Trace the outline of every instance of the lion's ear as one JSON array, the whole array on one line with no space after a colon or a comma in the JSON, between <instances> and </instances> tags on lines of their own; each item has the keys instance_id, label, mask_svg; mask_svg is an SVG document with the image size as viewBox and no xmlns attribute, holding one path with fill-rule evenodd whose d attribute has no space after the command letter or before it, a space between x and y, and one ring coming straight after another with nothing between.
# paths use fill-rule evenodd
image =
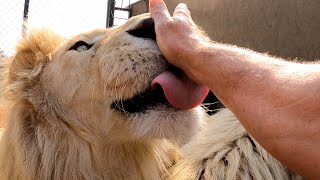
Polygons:
<instances>
[{"instance_id":1,"label":"lion's ear","mask_svg":"<svg viewBox=\"0 0 320 180\"><path fill-rule=\"evenodd\" d=\"M51 31L43 29L35 30L31 31L28 37L22 39L18 44L16 49L16 53L9 68L9 82L16 81L27 80L31 80L35 77L39 75L44 65L50 60L51 56L56 50L63 42L63 38L56 34Z\"/></svg>"}]
</instances>

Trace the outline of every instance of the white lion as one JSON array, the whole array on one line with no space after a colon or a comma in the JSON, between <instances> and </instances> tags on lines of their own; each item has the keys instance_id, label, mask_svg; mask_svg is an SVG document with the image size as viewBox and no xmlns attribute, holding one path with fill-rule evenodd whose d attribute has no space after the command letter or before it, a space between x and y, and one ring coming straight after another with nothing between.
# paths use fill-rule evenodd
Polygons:
<instances>
[{"instance_id":1,"label":"white lion","mask_svg":"<svg viewBox=\"0 0 320 180\"><path fill-rule=\"evenodd\" d=\"M6 111L6 127L0 143L0 179L27 180L44 179L177 179L299 179L265 151L255 140L250 137L233 114L228 109L222 110L210 118L200 106L189 110L180 110L173 107L167 100L169 96L176 96L179 92L168 92L176 89L164 83L182 82L181 72L169 65L160 52L155 41L152 21L147 14L130 19L125 25L116 28L96 30L82 34L68 40L62 38L47 30L34 31L19 43L16 54L12 60L6 61L5 86L5 94L6 100L3 104ZM155 86L149 88L153 80Z\"/></svg>"}]
</instances>

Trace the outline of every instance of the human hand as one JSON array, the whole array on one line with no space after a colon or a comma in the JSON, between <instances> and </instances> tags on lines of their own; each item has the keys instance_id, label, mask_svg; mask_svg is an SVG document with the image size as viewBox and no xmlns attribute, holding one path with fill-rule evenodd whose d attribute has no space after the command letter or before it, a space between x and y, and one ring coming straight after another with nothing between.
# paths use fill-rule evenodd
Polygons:
<instances>
[{"instance_id":1,"label":"human hand","mask_svg":"<svg viewBox=\"0 0 320 180\"><path fill-rule=\"evenodd\" d=\"M196 56L198 51L204 47L210 40L205 34L205 33L198 28L191 18L191 14L186 5L182 3L177 6L172 16L170 15L166 6L163 0L150 0L150 6L151 16L155 22L155 29L157 37L157 43L161 51L170 63L186 71L191 68L197 65L196 59L192 56Z\"/></svg>"}]
</instances>

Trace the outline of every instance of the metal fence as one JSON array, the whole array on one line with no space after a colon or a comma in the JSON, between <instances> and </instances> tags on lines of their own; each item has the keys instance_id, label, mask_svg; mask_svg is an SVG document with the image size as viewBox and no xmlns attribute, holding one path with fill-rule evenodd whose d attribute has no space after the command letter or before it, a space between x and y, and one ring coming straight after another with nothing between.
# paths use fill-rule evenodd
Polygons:
<instances>
[{"instance_id":1,"label":"metal fence","mask_svg":"<svg viewBox=\"0 0 320 180\"><path fill-rule=\"evenodd\" d=\"M12 53L15 42L19 36L20 37L21 37L22 31L23 10L24 4L22 3L18 3L13 0L12 1L6 0L0 0L0 51L5 55Z\"/></svg>"},{"instance_id":2,"label":"metal fence","mask_svg":"<svg viewBox=\"0 0 320 180\"><path fill-rule=\"evenodd\" d=\"M140 1L134 0L109 0L108 3L108 10L107 23L107 27L118 26L124 23L132 16L134 12L133 11L133 7L139 3L141 4L145 4L145 7L147 8L142 8L139 13L144 13L149 11L148 6L149 0L138 0ZM141 7L136 6L139 8ZM134 15L138 15L136 14L134 14Z\"/></svg>"},{"instance_id":3,"label":"metal fence","mask_svg":"<svg viewBox=\"0 0 320 180\"><path fill-rule=\"evenodd\" d=\"M145 3L147 6L148 0L93 0L89 1L69 0L57 0L53 1L49 0L0 0L0 54L2 51L5 56L11 56L14 52L14 48L18 40L19 39L31 30L29 29L43 27L48 28L58 33L66 36L70 36L97 28L102 28L114 26L118 26L126 22L132 15L132 7L137 3ZM143 10L145 13L147 10Z\"/></svg>"}]
</instances>

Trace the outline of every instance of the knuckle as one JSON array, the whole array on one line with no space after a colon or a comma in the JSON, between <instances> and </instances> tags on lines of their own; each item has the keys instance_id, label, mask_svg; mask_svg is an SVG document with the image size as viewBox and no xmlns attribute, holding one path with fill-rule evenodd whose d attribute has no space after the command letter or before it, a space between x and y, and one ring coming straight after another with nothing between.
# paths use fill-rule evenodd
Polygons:
<instances>
[{"instance_id":1,"label":"knuckle","mask_svg":"<svg viewBox=\"0 0 320 180\"><path fill-rule=\"evenodd\" d=\"M176 8L174 12L174 14L178 15L182 16L180 15L185 16L190 16L191 14L189 10L188 9L180 8Z\"/></svg>"},{"instance_id":2,"label":"knuckle","mask_svg":"<svg viewBox=\"0 0 320 180\"><path fill-rule=\"evenodd\" d=\"M189 12L189 10L186 4L182 3L181 3L175 8L183 11Z\"/></svg>"},{"instance_id":3,"label":"knuckle","mask_svg":"<svg viewBox=\"0 0 320 180\"><path fill-rule=\"evenodd\" d=\"M181 8L188 9L186 4L184 3L179 3L177 7L178 9L178 7Z\"/></svg>"},{"instance_id":4,"label":"knuckle","mask_svg":"<svg viewBox=\"0 0 320 180\"><path fill-rule=\"evenodd\" d=\"M177 13L184 16L189 16L190 14L190 12L182 11L178 11Z\"/></svg>"},{"instance_id":5,"label":"knuckle","mask_svg":"<svg viewBox=\"0 0 320 180\"><path fill-rule=\"evenodd\" d=\"M183 16L178 16L174 17L174 19L175 23L180 24L184 24L188 22L188 18L187 18Z\"/></svg>"}]
</instances>

